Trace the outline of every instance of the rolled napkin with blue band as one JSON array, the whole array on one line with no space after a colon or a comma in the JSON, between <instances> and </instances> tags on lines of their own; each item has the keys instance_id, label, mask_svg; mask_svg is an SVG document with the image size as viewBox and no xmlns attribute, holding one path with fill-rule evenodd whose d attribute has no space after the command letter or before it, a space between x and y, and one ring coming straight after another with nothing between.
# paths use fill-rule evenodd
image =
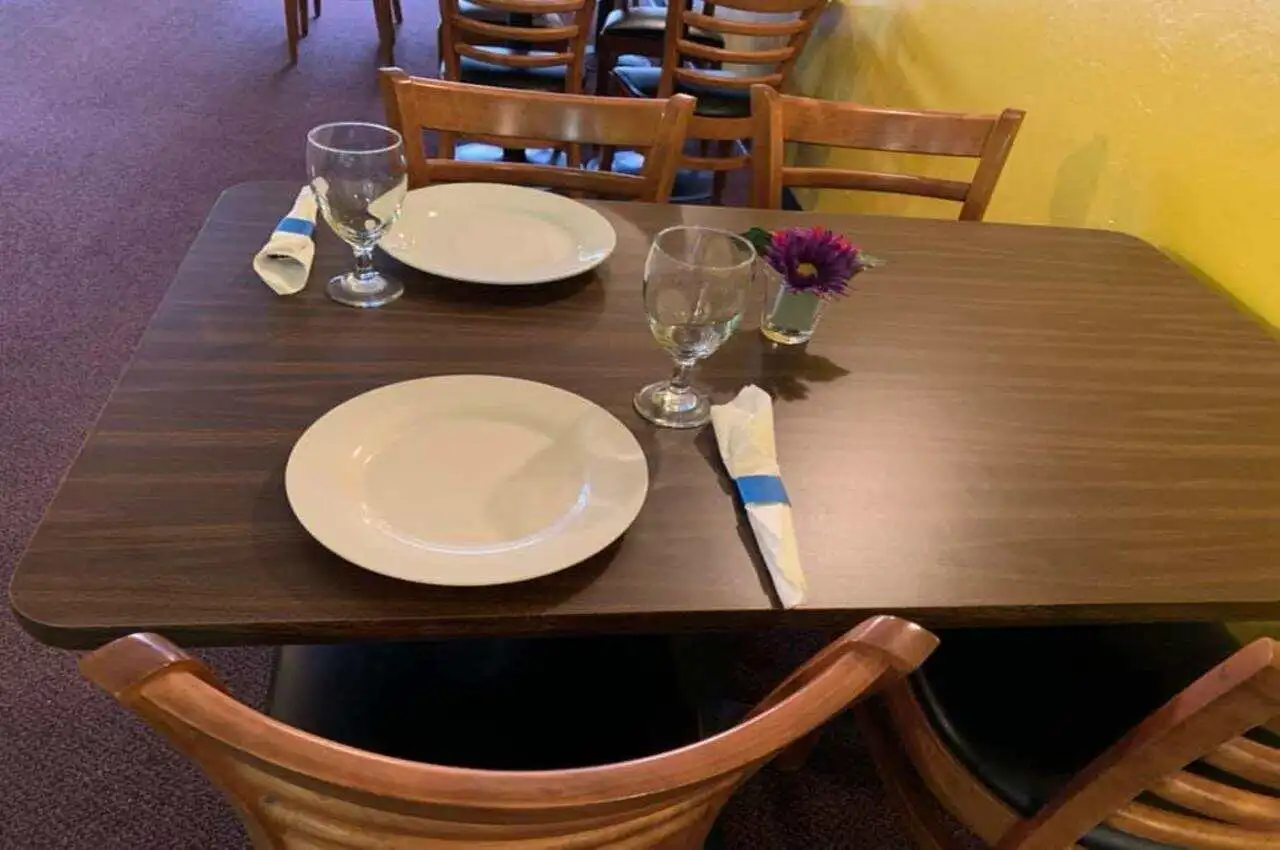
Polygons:
<instances>
[{"instance_id":1,"label":"rolled napkin with blue band","mask_svg":"<svg viewBox=\"0 0 1280 850\"><path fill-rule=\"evenodd\" d=\"M308 185L300 191L291 210L277 225L266 245L254 258L253 266L256 272L277 294L288 295L298 293L305 287L314 257L315 247L312 237L315 229L317 202L311 189Z\"/></svg>"},{"instance_id":2,"label":"rolled napkin with blue band","mask_svg":"<svg viewBox=\"0 0 1280 850\"><path fill-rule=\"evenodd\" d=\"M790 608L803 603L807 590L807 584L801 568L790 502L780 476L775 442L772 399L763 389L749 384L730 403L713 406L711 412L712 423L721 456L742 500L754 535L779 598L784 607Z\"/></svg>"}]
</instances>

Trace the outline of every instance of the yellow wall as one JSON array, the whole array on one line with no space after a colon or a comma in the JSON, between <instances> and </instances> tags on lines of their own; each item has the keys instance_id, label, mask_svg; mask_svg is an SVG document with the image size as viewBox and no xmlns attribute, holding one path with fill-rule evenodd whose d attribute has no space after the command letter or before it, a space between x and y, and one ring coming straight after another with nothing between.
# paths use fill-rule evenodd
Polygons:
<instances>
[{"instance_id":1,"label":"yellow wall","mask_svg":"<svg viewBox=\"0 0 1280 850\"><path fill-rule=\"evenodd\" d=\"M987 215L988 220L1098 227L1129 232L1150 241L1218 283L1273 324L1280 325L1280 31L1280 0L845 0L824 18L797 72L797 91L817 97L880 105L994 112L1011 105L1029 113ZM926 200L822 192L817 208L909 214L954 214L954 207ZM843 151L836 158L855 159L868 155ZM941 174L956 162L926 169Z\"/></svg>"}]
</instances>

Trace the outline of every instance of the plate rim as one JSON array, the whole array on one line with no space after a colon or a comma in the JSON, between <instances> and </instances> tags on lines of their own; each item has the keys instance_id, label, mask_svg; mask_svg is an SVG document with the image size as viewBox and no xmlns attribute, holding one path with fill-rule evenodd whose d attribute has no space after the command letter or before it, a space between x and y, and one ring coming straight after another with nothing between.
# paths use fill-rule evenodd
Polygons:
<instances>
[{"instance_id":1,"label":"plate rim","mask_svg":"<svg viewBox=\"0 0 1280 850\"><path fill-rule=\"evenodd\" d=\"M464 373L426 376L381 385L362 392L330 408L310 423L294 442L285 465L284 481L286 500L294 517L311 539L355 567L390 578L426 586L443 587L492 587L523 583L560 572L585 562L621 539L635 523L647 501L652 482L647 457L634 433L616 416L601 405L581 395L544 382L502 375L479 373ZM391 387L436 381L442 379L472 379L477 378L530 385L562 395L570 396L586 408L594 408L615 422L636 448L642 480L634 506L620 513L618 519L619 530L604 536L604 542L573 560L516 577L470 581L425 579L373 564L339 542L336 546L331 535L323 536L298 508L295 497L294 477L301 473L294 471L300 449L319 423L334 412L365 397Z\"/></svg>"},{"instance_id":2,"label":"plate rim","mask_svg":"<svg viewBox=\"0 0 1280 850\"><path fill-rule=\"evenodd\" d=\"M515 184L470 181L431 184L410 190L406 197L436 192L443 194L483 187L480 191L497 191L555 199L551 203L562 203L590 213L602 223L609 234L609 242L598 258L576 264L573 271L567 273L537 274L494 280L471 276L461 276L429 262L420 264L405 258L403 252L386 247L383 242L404 221L403 214L378 244L379 249L401 263L422 272L451 280L470 284L496 286L531 286L568 279L595 269L609 259L616 250L618 241L616 229L607 217L594 208L578 200L542 190Z\"/></svg>"}]
</instances>

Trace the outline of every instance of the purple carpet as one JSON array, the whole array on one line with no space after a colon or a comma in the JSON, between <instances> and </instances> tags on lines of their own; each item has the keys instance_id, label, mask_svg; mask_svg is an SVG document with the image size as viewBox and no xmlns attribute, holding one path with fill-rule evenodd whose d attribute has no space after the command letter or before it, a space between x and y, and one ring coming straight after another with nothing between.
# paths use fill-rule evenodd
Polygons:
<instances>
[{"instance_id":1,"label":"purple carpet","mask_svg":"<svg viewBox=\"0 0 1280 850\"><path fill-rule=\"evenodd\" d=\"M378 119L375 28L369 0L325 0L325 13L302 44L300 66L287 68L280 0L204 0L182 3L140 3L135 0L0 0L0 383L0 569L7 579L209 208L222 189L245 180L303 178L303 137L309 127L332 119ZM222 850L246 845L235 818L199 774L120 708L78 678L71 653L46 648L24 635L4 606L0 619L0 842L2 850ZM857 740L842 722L803 772L791 776L766 770L738 795L726 815L725 835L730 848L907 848ZM241 698L258 704L264 696L269 652L237 649L202 652ZM434 8L409 1L396 58L410 72L430 73L434 48ZM761 641L758 656L743 660L763 681L776 681L801 655L791 641Z\"/></svg>"}]
</instances>

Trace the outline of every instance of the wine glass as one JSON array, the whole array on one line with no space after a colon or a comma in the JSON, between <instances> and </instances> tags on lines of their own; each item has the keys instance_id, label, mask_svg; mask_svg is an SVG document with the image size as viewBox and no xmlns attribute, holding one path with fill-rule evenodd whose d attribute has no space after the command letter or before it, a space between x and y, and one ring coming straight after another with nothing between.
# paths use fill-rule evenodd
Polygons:
<instances>
[{"instance_id":1,"label":"wine glass","mask_svg":"<svg viewBox=\"0 0 1280 850\"><path fill-rule=\"evenodd\" d=\"M749 240L727 231L697 226L676 226L663 230L654 238L644 268L644 304L651 331L659 344L671 354L677 364L671 378L642 388L634 398L635 408L643 417L662 427L691 428L703 425L710 419L710 398L690 383L689 374L697 361L711 355L736 330L747 299L756 253Z\"/></svg>"},{"instance_id":2,"label":"wine glass","mask_svg":"<svg viewBox=\"0 0 1280 850\"><path fill-rule=\"evenodd\" d=\"M327 291L332 300L354 307L377 307L395 300L403 293L403 285L398 281L384 276L373 267L372 257L374 246L398 217L407 191L407 170L402 137L397 131L377 124L340 121L315 127L307 134L307 168L308 176L322 214L337 235L353 247L355 255L355 270L328 280Z\"/></svg>"}]
</instances>

